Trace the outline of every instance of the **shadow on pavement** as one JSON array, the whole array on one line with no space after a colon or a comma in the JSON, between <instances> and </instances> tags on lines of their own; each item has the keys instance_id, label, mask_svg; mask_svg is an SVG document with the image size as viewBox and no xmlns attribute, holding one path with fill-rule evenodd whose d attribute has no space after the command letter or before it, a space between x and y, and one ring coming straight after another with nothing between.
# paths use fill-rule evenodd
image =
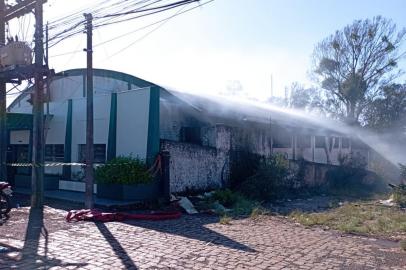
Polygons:
<instances>
[{"instance_id":1,"label":"shadow on pavement","mask_svg":"<svg viewBox=\"0 0 406 270\"><path fill-rule=\"evenodd\" d=\"M257 251L224 235L210 229L205 226L206 225L219 222L219 218L214 216L204 215L191 216L185 215L176 220L156 221L141 221L131 220L124 222L127 224L161 232L180 236L201 241L210 244L218 245L233 249L249 252L255 252Z\"/></svg>"},{"instance_id":2,"label":"shadow on pavement","mask_svg":"<svg viewBox=\"0 0 406 270\"><path fill-rule=\"evenodd\" d=\"M219 222L219 217L200 214L195 216L184 215L179 219L175 220L153 221L128 220L125 223L130 225L137 226L161 232L198 240L204 242L246 252L255 252L257 251L224 235L207 228L206 225ZM47 205L53 208L65 210L79 209L84 208L82 204L68 202L61 200L50 199L45 201ZM109 242L113 247L113 245L119 249L121 254L120 258L128 258L124 250L105 225L101 223L95 223L100 231ZM24 197L20 195L20 201L23 201ZM133 262L132 267L136 267Z\"/></svg>"},{"instance_id":3,"label":"shadow on pavement","mask_svg":"<svg viewBox=\"0 0 406 270\"><path fill-rule=\"evenodd\" d=\"M100 222L95 222L95 224L98 229L105 239L110 245L113 250L118 258L119 258L127 270L135 270L139 269L137 267L131 258L126 251L119 242L105 225L104 223Z\"/></svg>"},{"instance_id":4,"label":"shadow on pavement","mask_svg":"<svg viewBox=\"0 0 406 270\"><path fill-rule=\"evenodd\" d=\"M48 258L48 232L44 224L44 213L43 208L31 208L29 214L28 222L23 246L21 250L9 246L10 252L20 252L20 257L16 259L8 259L5 263L9 264L10 268L16 267L18 269L22 264L27 269L46 269L57 266L64 267L70 266L76 268L82 267L88 265L85 263L65 263L61 260L53 258ZM41 236L44 238L44 249L40 248Z\"/></svg>"}]
</instances>

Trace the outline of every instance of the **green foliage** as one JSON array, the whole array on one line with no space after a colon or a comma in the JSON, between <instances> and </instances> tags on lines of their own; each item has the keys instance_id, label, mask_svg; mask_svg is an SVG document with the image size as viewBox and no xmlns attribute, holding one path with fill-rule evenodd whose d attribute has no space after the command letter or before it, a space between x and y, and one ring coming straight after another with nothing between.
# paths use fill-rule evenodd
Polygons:
<instances>
[{"instance_id":1,"label":"green foliage","mask_svg":"<svg viewBox=\"0 0 406 270\"><path fill-rule=\"evenodd\" d=\"M289 168L289 162L282 154L276 154L267 159L261 160L255 174L250 177L239 186L239 191L249 198L257 200L269 200L273 198L277 198L282 193L282 191L293 187L294 176Z\"/></svg>"},{"instance_id":2,"label":"green foliage","mask_svg":"<svg viewBox=\"0 0 406 270\"><path fill-rule=\"evenodd\" d=\"M381 95L381 88L400 75L396 64L402 57L403 53L400 49L405 37L406 31L397 31L396 26L393 22L380 16L377 16L371 19L357 20L334 33L320 42L315 47L313 55L315 65L313 69L314 77L324 91L322 103L323 111L333 117L346 119L350 123L358 123L364 116L365 108L374 100ZM357 59L357 61L350 60Z\"/></svg>"},{"instance_id":3,"label":"green foliage","mask_svg":"<svg viewBox=\"0 0 406 270\"><path fill-rule=\"evenodd\" d=\"M372 129L379 131L386 131L390 128L392 132L397 131L399 133L404 131L405 125L404 119L406 118L406 84L392 84L382 88L382 95L378 98L372 101L370 105L365 108L363 120L366 126Z\"/></svg>"},{"instance_id":4,"label":"green foliage","mask_svg":"<svg viewBox=\"0 0 406 270\"><path fill-rule=\"evenodd\" d=\"M124 184L129 185L134 184L147 183L151 181L152 177L147 170L145 162L141 161L140 159L129 156L120 156L111 160L105 164L96 168L95 174L97 183L114 184Z\"/></svg>"},{"instance_id":5,"label":"green foliage","mask_svg":"<svg viewBox=\"0 0 406 270\"><path fill-rule=\"evenodd\" d=\"M400 242L400 246L403 251L406 251L406 240L401 240Z\"/></svg>"},{"instance_id":6,"label":"green foliage","mask_svg":"<svg viewBox=\"0 0 406 270\"><path fill-rule=\"evenodd\" d=\"M395 203L396 203L402 207L406 207L406 184L401 184L399 185L391 185L391 186L393 189L393 196L392 196ZM406 166L401 164L399 164L400 168L400 172L402 180L403 182L406 178Z\"/></svg>"},{"instance_id":7,"label":"green foliage","mask_svg":"<svg viewBox=\"0 0 406 270\"><path fill-rule=\"evenodd\" d=\"M225 225L231 225L232 218L226 215L225 215L221 217L219 221L220 224Z\"/></svg>"},{"instance_id":8,"label":"green foliage","mask_svg":"<svg viewBox=\"0 0 406 270\"><path fill-rule=\"evenodd\" d=\"M260 160L260 156L252 153L248 150L241 150L239 151L232 151L230 159L230 185L233 189L237 187L249 177L253 175L257 171Z\"/></svg>"},{"instance_id":9,"label":"green foliage","mask_svg":"<svg viewBox=\"0 0 406 270\"><path fill-rule=\"evenodd\" d=\"M201 201L195 202L196 209L204 210L213 209L217 213L222 215L226 214L232 216L247 216L251 214L253 210L260 207L259 203L255 201L248 199L241 194L228 189L223 190L217 190L205 197L205 199Z\"/></svg>"},{"instance_id":10,"label":"green foliage","mask_svg":"<svg viewBox=\"0 0 406 270\"><path fill-rule=\"evenodd\" d=\"M217 201L221 204L226 207L233 207L238 201L242 199L242 196L239 194L234 192L229 189L225 189L223 190L217 190L211 195L210 200L213 201Z\"/></svg>"},{"instance_id":11,"label":"green foliage","mask_svg":"<svg viewBox=\"0 0 406 270\"><path fill-rule=\"evenodd\" d=\"M347 203L342 206L324 212L316 213L305 213L298 211L293 211L289 216L295 221L307 226L323 226L348 233L359 233L380 236L400 236L406 232L406 216L402 210L397 208L391 208L374 204L370 202L358 202L356 203Z\"/></svg>"},{"instance_id":12,"label":"green foliage","mask_svg":"<svg viewBox=\"0 0 406 270\"><path fill-rule=\"evenodd\" d=\"M367 163L365 157L358 153L349 153L351 154L339 156L339 160L340 166L331 169L327 172L326 177L328 184L329 193L341 195L356 196L368 196L374 193L387 192L387 185L381 177L374 173L366 170Z\"/></svg>"},{"instance_id":13,"label":"green foliage","mask_svg":"<svg viewBox=\"0 0 406 270\"><path fill-rule=\"evenodd\" d=\"M400 173L402 180L406 181L406 165L400 164L399 163L400 171L402 173Z\"/></svg>"},{"instance_id":14,"label":"green foliage","mask_svg":"<svg viewBox=\"0 0 406 270\"><path fill-rule=\"evenodd\" d=\"M254 207L251 212L250 217L252 219L257 219L262 216L268 215L271 213L266 209L262 207L258 206L256 207Z\"/></svg>"}]
</instances>

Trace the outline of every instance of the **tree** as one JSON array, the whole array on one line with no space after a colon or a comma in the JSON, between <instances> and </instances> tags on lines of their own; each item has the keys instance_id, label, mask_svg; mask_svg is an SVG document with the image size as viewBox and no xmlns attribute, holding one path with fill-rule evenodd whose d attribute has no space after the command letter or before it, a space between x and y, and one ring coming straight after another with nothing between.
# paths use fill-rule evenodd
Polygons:
<instances>
[{"instance_id":1,"label":"tree","mask_svg":"<svg viewBox=\"0 0 406 270\"><path fill-rule=\"evenodd\" d=\"M398 61L406 54L399 51L406 33L405 29L398 31L396 25L390 20L377 16L372 19L358 20L329 36L316 45L313 54L314 65L313 70L314 77L324 91L324 107L326 111L336 118L341 118L351 123L359 123L360 118L366 107L380 94L380 90L400 75L397 65Z\"/></svg>"},{"instance_id":2,"label":"tree","mask_svg":"<svg viewBox=\"0 0 406 270\"><path fill-rule=\"evenodd\" d=\"M298 82L293 82L290 86L285 88L285 97L271 97L267 102L280 107L302 110L308 112L314 112L325 115L325 113L319 89L311 87L310 88L306 87Z\"/></svg>"},{"instance_id":3,"label":"tree","mask_svg":"<svg viewBox=\"0 0 406 270\"><path fill-rule=\"evenodd\" d=\"M299 83L294 81L289 88L286 88L287 93L289 93L287 100L287 107L309 111L320 109L320 104L321 100L320 97L320 93L317 89L313 88L307 88Z\"/></svg>"},{"instance_id":4,"label":"tree","mask_svg":"<svg viewBox=\"0 0 406 270\"><path fill-rule=\"evenodd\" d=\"M383 87L381 96L373 101L366 109L362 119L365 126L380 132L388 132L386 131L401 133L406 130L406 84L392 84L387 86Z\"/></svg>"}]
</instances>

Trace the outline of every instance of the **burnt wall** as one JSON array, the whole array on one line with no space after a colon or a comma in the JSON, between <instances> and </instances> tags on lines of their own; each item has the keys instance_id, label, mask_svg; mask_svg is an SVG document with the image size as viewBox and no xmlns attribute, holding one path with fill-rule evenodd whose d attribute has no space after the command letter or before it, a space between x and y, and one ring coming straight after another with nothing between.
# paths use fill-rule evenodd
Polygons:
<instances>
[{"instance_id":1,"label":"burnt wall","mask_svg":"<svg viewBox=\"0 0 406 270\"><path fill-rule=\"evenodd\" d=\"M227 151L223 151L212 147L202 146L194 144L171 141L165 140L161 140L161 149L169 152L170 156L170 193L180 193L190 191L198 191L214 189L223 187L228 180L229 171L228 167L229 161L229 156Z\"/></svg>"}]
</instances>

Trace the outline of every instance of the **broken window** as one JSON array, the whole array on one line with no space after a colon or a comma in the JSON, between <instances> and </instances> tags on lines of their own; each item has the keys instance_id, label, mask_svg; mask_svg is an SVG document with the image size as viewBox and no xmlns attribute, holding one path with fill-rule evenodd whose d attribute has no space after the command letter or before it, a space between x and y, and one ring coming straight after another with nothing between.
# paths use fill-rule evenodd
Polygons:
<instances>
[{"instance_id":1,"label":"broken window","mask_svg":"<svg viewBox=\"0 0 406 270\"><path fill-rule=\"evenodd\" d=\"M278 126L275 130L273 137L273 147L276 148L291 148L292 146L292 136L290 132L286 129L279 127Z\"/></svg>"},{"instance_id":2,"label":"broken window","mask_svg":"<svg viewBox=\"0 0 406 270\"><path fill-rule=\"evenodd\" d=\"M324 148L325 146L325 136L315 136L315 147L318 148Z\"/></svg>"},{"instance_id":3,"label":"broken window","mask_svg":"<svg viewBox=\"0 0 406 270\"><path fill-rule=\"evenodd\" d=\"M180 131L180 141L183 142L192 143L201 145L202 144L201 135L201 128L199 127L182 127Z\"/></svg>"},{"instance_id":4,"label":"broken window","mask_svg":"<svg viewBox=\"0 0 406 270\"><path fill-rule=\"evenodd\" d=\"M342 148L344 149L348 149L350 144L349 138L343 137L342 140Z\"/></svg>"},{"instance_id":5,"label":"broken window","mask_svg":"<svg viewBox=\"0 0 406 270\"><path fill-rule=\"evenodd\" d=\"M331 147L333 143L333 139L334 141L333 149L334 147L334 149L338 149L339 147L339 137L330 137L329 139L329 143L330 147Z\"/></svg>"},{"instance_id":6,"label":"broken window","mask_svg":"<svg viewBox=\"0 0 406 270\"><path fill-rule=\"evenodd\" d=\"M311 136L309 135L298 135L297 138L297 147L302 148L311 148Z\"/></svg>"}]
</instances>

